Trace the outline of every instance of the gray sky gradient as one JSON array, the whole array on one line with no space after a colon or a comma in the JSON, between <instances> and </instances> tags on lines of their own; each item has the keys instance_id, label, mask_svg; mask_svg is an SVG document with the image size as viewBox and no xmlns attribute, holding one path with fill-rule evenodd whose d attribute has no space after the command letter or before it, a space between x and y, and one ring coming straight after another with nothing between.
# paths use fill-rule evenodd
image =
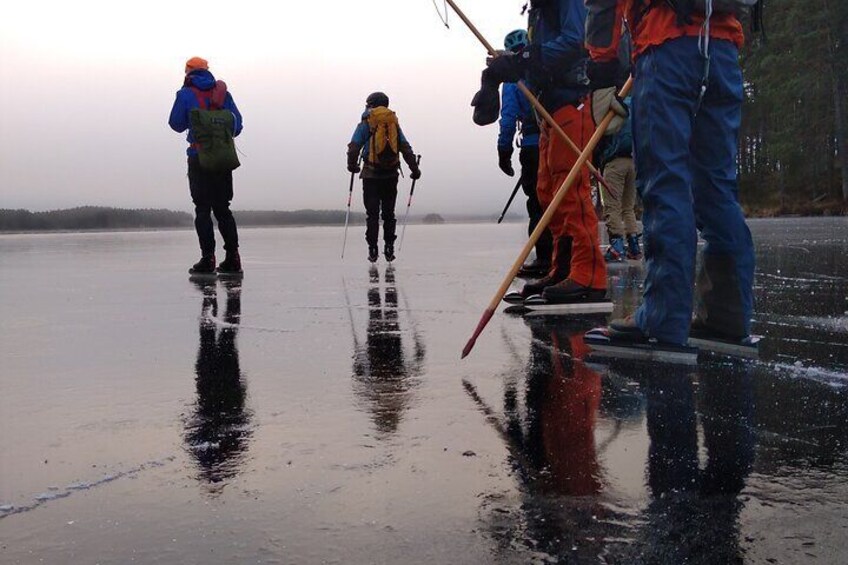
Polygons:
<instances>
[{"instance_id":1,"label":"gray sky gradient","mask_svg":"<svg viewBox=\"0 0 848 565\"><path fill-rule=\"evenodd\" d=\"M482 129L472 123L469 102L477 88L485 57L484 49L453 13L448 31L439 20L430 0L385 0L286 2L146 2L134 8L113 1L79 0L75 2L11 3L0 22L0 106L4 115L0 129L0 207L45 210L89 204L139 208L191 209L185 172L185 140L167 127L167 117L183 76L184 61L195 54L208 59L214 76L227 82L244 117L245 130L237 140L243 166L235 172L235 209L344 208L350 175L345 171L345 149L370 91L385 90L415 151L421 154L423 176L416 189L417 212L499 213L514 183L497 169L496 124ZM506 32L524 25L521 0L459 0L459 5L498 49ZM409 179L401 181L402 195L408 192Z\"/></svg>"}]
</instances>

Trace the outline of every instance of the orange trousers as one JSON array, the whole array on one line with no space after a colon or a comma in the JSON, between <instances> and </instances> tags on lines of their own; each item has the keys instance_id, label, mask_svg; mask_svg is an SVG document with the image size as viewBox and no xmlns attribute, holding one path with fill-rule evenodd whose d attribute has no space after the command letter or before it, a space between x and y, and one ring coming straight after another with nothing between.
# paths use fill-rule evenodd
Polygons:
<instances>
[{"instance_id":1,"label":"orange trousers","mask_svg":"<svg viewBox=\"0 0 848 565\"><path fill-rule=\"evenodd\" d=\"M607 283L605 260L601 252L598 230L598 221L591 199L588 169L583 165L579 175L556 210L548 227L554 239L552 270L557 265L561 238L567 236L572 238L570 269L569 278L578 284L596 289L606 289ZM540 138L540 161L537 185L537 195L542 208L547 208L577 160L577 155L546 122L542 127ZM590 99L586 99L581 108L570 105L561 108L553 113L553 118L575 144L582 149L592 136L595 128L591 112Z\"/></svg>"}]
</instances>

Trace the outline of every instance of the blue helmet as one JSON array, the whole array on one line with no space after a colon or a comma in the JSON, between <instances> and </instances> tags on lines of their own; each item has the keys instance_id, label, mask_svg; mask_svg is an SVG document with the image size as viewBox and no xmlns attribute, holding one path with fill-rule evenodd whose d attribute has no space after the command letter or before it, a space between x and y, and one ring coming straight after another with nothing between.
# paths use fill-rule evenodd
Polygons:
<instances>
[{"instance_id":1,"label":"blue helmet","mask_svg":"<svg viewBox=\"0 0 848 565\"><path fill-rule=\"evenodd\" d=\"M529 45L529 38L526 30L522 29L518 29L507 34L504 41L504 45L507 50L514 52L519 52Z\"/></svg>"}]
</instances>

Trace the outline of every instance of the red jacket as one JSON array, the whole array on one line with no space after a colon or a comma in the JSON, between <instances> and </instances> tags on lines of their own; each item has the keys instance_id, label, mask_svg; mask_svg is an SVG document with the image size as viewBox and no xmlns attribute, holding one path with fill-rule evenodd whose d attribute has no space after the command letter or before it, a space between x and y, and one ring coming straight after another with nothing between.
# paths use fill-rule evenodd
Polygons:
<instances>
[{"instance_id":1,"label":"red jacket","mask_svg":"<svg viewBox=\"0 0 848 565\"><path fill-rule=\"evenodd\" d=\"M612 61L617 57L623 19L632 22L638 19L638 25L632 32L634 48L633 54L634 58L650 47L659 45L669 40L684 36L699 36L705 18L698 14L692 14L692 24L678 25L676 13L664 2L659 1L639 18L639 10L644 10L647 3L642 0L585 0L588 11L586 42L591 58L596 61ZM741 24L733 14L714 14L710 23L710 36L714 39L730 40L740 48L744 43L744 35Z\"/></svg>"}]
</instances>

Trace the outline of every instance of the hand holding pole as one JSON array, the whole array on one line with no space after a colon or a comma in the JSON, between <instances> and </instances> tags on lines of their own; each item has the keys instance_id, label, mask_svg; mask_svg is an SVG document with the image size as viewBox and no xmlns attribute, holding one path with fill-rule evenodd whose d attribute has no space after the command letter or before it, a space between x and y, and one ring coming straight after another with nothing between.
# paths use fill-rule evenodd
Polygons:
<instances>
[{"instance_id":1,"label":"hand holding pole","mask_svg":"<svg viewBox=\"0 0 848 565\"><path fill-rule=\"evenodd\" d=\"M517 86L542 118L561 138L577 155L581 155L581 150L570 138L522 81L518 81ZM495 57L499 56L497 52L459 8L453 0L445 0L462 20L470 30L484 46L488 52L490 56ZM598 170L592 164L589 160L585 160L585 164L589 171L608 192L613 199L617 201L619 197L618 193L613 190Z\"/></svg>"}]
</instances>

